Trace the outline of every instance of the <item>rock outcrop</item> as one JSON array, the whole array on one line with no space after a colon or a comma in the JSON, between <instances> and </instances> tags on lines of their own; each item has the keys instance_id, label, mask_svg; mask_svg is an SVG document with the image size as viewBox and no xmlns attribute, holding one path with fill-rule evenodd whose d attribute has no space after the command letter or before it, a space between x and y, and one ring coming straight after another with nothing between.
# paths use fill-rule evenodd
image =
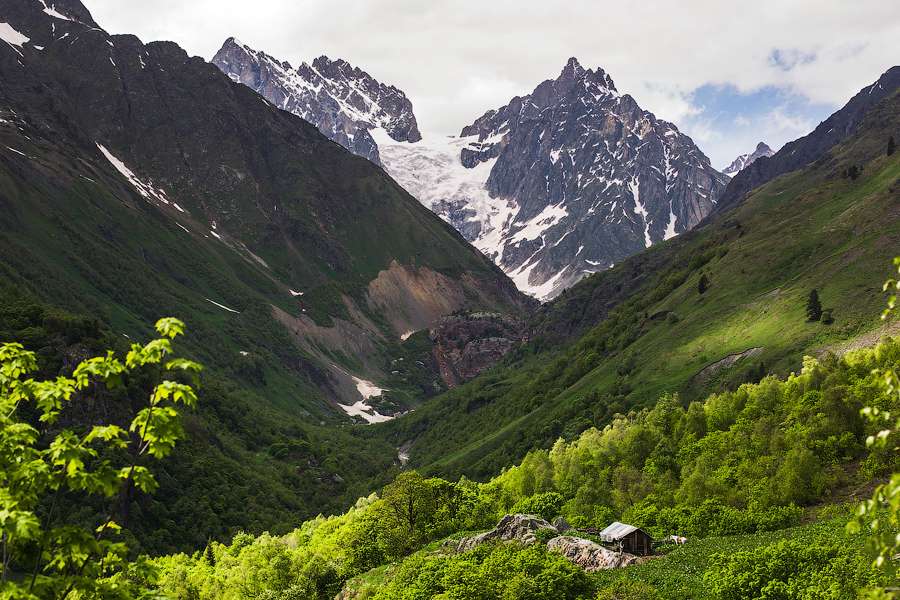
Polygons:
<instances>
[{"instance_id":1,"label":"rock outcrop","mask_svg":"<svg viewBox=\"0 0 900 600\"><path fill-rule=\"evenodd\" d=\"M576 531L576 529L563 517L558 517L553 521L553 525L559 533L568 533L566 532Z\"/></svg>"},{"instance_id":2,"label":"rock outcrop","mask_svg":"<svg viewBox=\"0 0 900 600\"><path fill-rule=\"evenodd\" d=\"M542 530L551 530L556 532L555 528L545 520L533 515L517 513L505 515L493 530L472 537L464 538L457 543L453 553L466 552L489 540L500 540L505 541L518 540L526 544L534 544L537 539L535 532Z\"/></svg>"},{"instance_id":3,"label":"rock outcrop","mask_svg":"<svg viewBox=\"0 0 900 600\"><path fill-rule=\"evenodd\" d=\"M430 337L433 344L433 353L440 369L441 376L448 387L452 388L471 380L499 363L514 345L520 342L525 324L523 319L509 315L494 313L464 313L438 318L430 329Z\"/></svg>"},{"instance_id":4,"label":"rock outcrop","mask_svg":"<svg viewBox=\"0 0 900 600\"><path fill-rule=\"evenodd\" d=\"M591 541L581 538L569 536L560 536L550 540L547 544L548 550L559 552L572 563L582 567L588 573L603 569L608 569L636 564L640 559L636 556L622 552L615 552Z\"/></svg>"},{"instance_id":5,"label":"rock outcrop","mask_svg":"<svg viewBox=\"0 0 900 600\"><path fill-rule=\"evenodd\" d=\"M535 515L521 514L506 514L493 530L472 537L464 538L455 544L454 553L467 552L490 540L510 541L515 540L524 544L534 544L537 540L537 532L547 530L557 533L574 530L563 518L556 519L553 525ZM557 551L572 563L581 567L588 573L598 570L627 566L639 562L639 557L626 553L613 551L591 541L577 537L562 535L554 537L547 542L548 550Z\"/></svg>"}]
</instances>

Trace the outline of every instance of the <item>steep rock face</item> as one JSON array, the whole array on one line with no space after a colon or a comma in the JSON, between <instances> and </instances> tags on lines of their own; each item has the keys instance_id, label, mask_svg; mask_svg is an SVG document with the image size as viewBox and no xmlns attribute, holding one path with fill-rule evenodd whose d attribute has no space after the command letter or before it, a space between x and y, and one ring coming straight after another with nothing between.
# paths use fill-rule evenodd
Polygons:
<instances>
[{"instance_id":1,"label":"steep rock face","mask_svg":"<svg viewBox=\"0 0 900 600\"><path fill-rule=\"evenodd\" d=\"M518 540L526 544L532 544L536 542L536 531L549 530L556 532L555 528L545 520L533 515L518 513L505 515L493 530L460 540L455 546L454 553L468 552L488 540L499 540L503 541Z\"/></svg>"},{"instance_id":2,"label":"steep rock face","mask_svg":"<svg viewBox=\"0 0 900 600\"><path fill-rule=\"evenodd\" d=\"M713 169L698 148L674 126L641 109L630 96L618 93L610 77L601 69L585 70L573 57L556 80L543 81L529 96L517 97L501 109L488 112L461 132L462 137L477 136L478 146L465 153L466 166L496 158L486 182L488 193L508 211L492 246L476 241L522 288L540 289L539 296L550 298L585 275L602 269L652 244L692 228L711 210L727 179Z\"/></svg>"},{"instance_id":3,"label":"steep rock face","mask_svg":"<svg viewBox=\"0 0 900 600\"><path fill-rule=\"evenodd\" d=\"M441 376L448 387L455 387L476 377L499 363L514 345L521 341L525 323L523 319L517 317L495 313L474 313L441 317L431 326L430 335L433 346L433 353L440 369Z\"/></svg>"},{"instance_id":4,"label":"steep rock face","mask_svg":"<svg viewBox=\"0 0 900 600\"><path fill-rule=\"evenodd\" d=\"M298 115L314 124L325 135L353 152L381 165L378 147L367 130L377 127L383 128L394 141L415 142L421 140L411 103L401 91L394 87L381 84L366 73L342 60L333 61L324 56L315 59L311 65L304 63L294 71L290 65L249 47L232 37L228 39L211 61L235 81L254 89L278 107Z\"/></svg>"},{"instance_id":5,"label":"steep rock face","mask_svg":"<svg viewBox=\"0 0 900 600\"><path fill-rule=\"evenodd\" d=\"M895 66L884 73L876 82L860 91L840 110L821 123L809 134L785 145L771 157L759 159L733 177L713 211L704 220L705 225L734 208L748 192L783 174L795 171L820 158L829 150L851 136L859 127L869 110L900 87L900 66Z\"/></svg>"},{"instance_id":6,"label":"steep rock face","mask_svg":"<svg viewBox=\"0 0 900 600\"><path fill-rule=\"evenodd\" d=\"M760 141L753 153L741 155L734 160L722 173L728 177L732 177L758 159L764 157L770 157L776 153L766 144Z\"/></svg>"}]
</instances>

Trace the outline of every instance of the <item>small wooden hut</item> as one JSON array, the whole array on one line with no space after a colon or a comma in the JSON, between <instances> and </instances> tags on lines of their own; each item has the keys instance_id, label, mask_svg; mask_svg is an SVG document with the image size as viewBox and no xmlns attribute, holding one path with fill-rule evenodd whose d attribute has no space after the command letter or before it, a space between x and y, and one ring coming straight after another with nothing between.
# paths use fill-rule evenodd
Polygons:
<instances>
[{"instance_id":1,"label":"small wooden hut","mask_svg":"<svg viewBox=\"0 0 900 600\"><path fill-rule=\"evenodd\" d=\"M598 534L601 540L607 543L616 545L623 551L635 555L646 556L651 554L652 537L640 529L634 526L618 522L614 522Z\"/></svg>"}]
</instances>

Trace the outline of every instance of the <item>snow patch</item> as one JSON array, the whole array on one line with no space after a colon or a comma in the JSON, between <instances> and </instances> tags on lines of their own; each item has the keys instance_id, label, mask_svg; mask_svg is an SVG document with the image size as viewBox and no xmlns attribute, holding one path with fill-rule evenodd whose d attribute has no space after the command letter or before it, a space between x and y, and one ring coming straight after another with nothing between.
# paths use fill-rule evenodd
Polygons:
<instances>
[{"instance_id":1,"label":"snow patch","mask_svg":"<svg viewBox=\"0 0 900 600\"><path fill-rule=\"evenodd\" d=\"M377 386L373 383L354 376L351 376L356 385L358 391L362 395L363 399L352 405L348 405L338 404L349 416L359 416L366 420L369 424L383 422L393 419L393 417L379 413L365 403L369 398L379 396L386 390Z\"/></svg>"},{"instance_id":2,"label":"snow patch","mask_svg":"<svg viewBox=\"0 0 900 600\"><path fill-rule=\"evenodd\" d=\"M121 161L111 154L104 146L97 142L95 142L98 147L107 159L135 188L144 197L149 200L152 198L165 204L171 204L163 191L157 188L151 183L144 183ZM183 212L184 210L179 207L178 208Z\"/></svg>"},{"instance_id":3,"label":"snow patch","mask_svg":"<svg viewBox=\"0 0 900 600\"><path fill-rule=\"evenodd\" d=\"M303 292L297 292L289 288L289 291L291 295L295 297L298 296L302 296L303 294Z\"/></svg>"},{"instance_id":4,"label":"snow patch","mask_svg":"<svg viewBox=\"0 0 900 600\"><path fill-rule=\"evenodd\" d=\"M48 6L45 0L40 0L42 5L44 6L43 12L53 17L64 20L75 21L69 17L55 10L55 9L52 5Z\"/></svg>"},{"instance_id":5,"label":"snow patch","mask_svg":"<svg viewBox=\"0 0 900 600\"><path fill-rule=\"evenodd\" d=\"M524 265L517 270L508 274L520 290L532 295L539 300L543 302L551 298L564 274L565 270L561 271L550 279L539 285L530 284L529 279L534 268L538 266L538 261L533 262L527 261Z\"/></svg>"},{"instance_id":6,"label":"snow patch","mask_svg":"<svg viewBox=\"0 0 900 600\"><path fill-rule=\"evenodd\" d=\"M663 237L664 240L667 240L678 235L675 229L677 217L674 213L672 206L672 202L670 199L669 203L670 207L670 212L668 224Z\"/></svg>"},{"instance_id":7,"label":"snow patch","mask_svg":"<svg viewBox=\"0 0 900 600\"><path fill-rule=\"evenodd\" d=\"M354 376L352 376L358 390L364 399L366 400L372 397L380 396L387 389L380 388L373 383Z\"/></svg>"},{"instance_id":8,"label":"snow patch","mask_svg":"<svg viewBox=\"0 0 900 600\"><path fill-rule=\"evenodd\" d=\"M348 405L338 404L349 416L360 416L370 424L383 422L391 420L393 417L386 415L382 415L367 405L361 400L352 405Z\"/></svg>"},{"instance_id":9,"label":"snow patch","mask_svg":"<svg viewBox=\"0 0 900 600\"><path fill-rule=\"evenodd\" d=\"M400 338L402 341L406 341L409 337L415 333L415 330L410 330L401 335Z\"/></svg>"},{"instance_id":10,"label":"snow patch","mask_svg":"<svg viewBox=\"0 0 900 600\"><path fill-rule=\"evenodd\" d=\"M512 243L516 243L520 241L538 239L545 230L554 225L569 214L561 204L554 206L547 206L536 216L525 223L521 230L517 231L513 236L507 239Z\"/></svg>"},{"instance_id":11,"label":"snow patch","mask_svg":"<svg viewBox=\"0 0 900 600\"><path fill-rule=\"evenodd\" d=\"M239 311L230 308L214 301L208 298L206 298L207 301L225 310L234 313L238 313L239 315Z\"/></svg>"},{"instance_id":12,"label":"snow patch","mask_svg":"<svg viewBox=\"0 0 900 600\"><path fill-rule=\"evenodd\" d=\"M23 44L31 40L16 30L6 22L0 22L0 38L12 46L17 46L22 47ZM21 51L17 50L16 51L22 57Z\"/></svg>"},{"instance_id":13,"label":"snow patch","mask_svg":"<svg viewBox=\"0 0 900 600\"><path fill-rule=\"evenodd\" d=\"M641 215L645 226L645 247L650 247L652 243L649 232L650 223L648 217L648 213L645 208L640 202L639 187L639 182L636 176L630 181L630 187L633 194L635 204L634 213Z\"/></svg>"}]
</instances>

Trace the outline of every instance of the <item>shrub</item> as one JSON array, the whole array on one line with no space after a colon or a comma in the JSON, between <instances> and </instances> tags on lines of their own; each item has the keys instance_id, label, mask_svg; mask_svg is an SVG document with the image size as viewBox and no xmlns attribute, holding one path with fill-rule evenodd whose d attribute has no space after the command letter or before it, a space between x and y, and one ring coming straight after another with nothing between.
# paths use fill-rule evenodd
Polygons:
<instances>
[{"instance_id":1,"label":"shrub","mask_svg":"<svg viewBox=\"0 0 900 600\"><path fill-rule=\"evenodd\" d=\"M841 543L807 545L794 540L784 540L780 542L752 550L738 552L731 555L717 554L712 557L712 564L704 577L717 598L724 600L751 600L759 598L817 598L856 599L861 588L878 583L883 579L883 575L873 568L867 559L854 550Z\"/></svg>"}]
</instances>

